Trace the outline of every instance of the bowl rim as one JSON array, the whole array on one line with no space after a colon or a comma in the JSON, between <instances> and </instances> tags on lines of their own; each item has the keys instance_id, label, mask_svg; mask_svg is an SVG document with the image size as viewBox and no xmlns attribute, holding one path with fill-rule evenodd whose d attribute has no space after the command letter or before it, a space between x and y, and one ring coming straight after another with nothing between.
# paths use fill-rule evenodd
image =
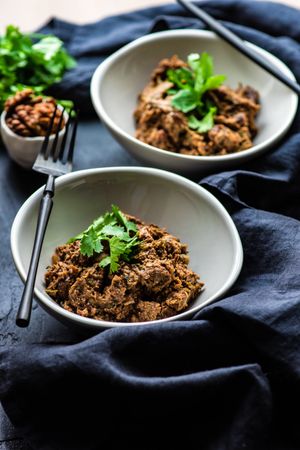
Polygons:
<instances>
[{"instance_id":1,"label":"bowl rim","mask_svg":"<svg viewBox=\"0 0 300 450\"><path fill-rule=\"evenodd\" d=\"M152 176L176 183L199 195L213 207L223 218L228 228L232 242L234 254L234 260L229 277L221 288L200 305L188 309L181 313L171 317L148 322L139 322L133 323L104 321L80 316L75 313L66 310L58 304L45 293L35 288L34 293L41 306L46 308L47 312L56 316L58 315L72 323L89 328L100 329L162 323L177 320L188 318L193 315L205 306L220 298L234 284L240 273L243 262L243 249L240 237L234 222L225 208L217 198L202 186L180 175L160 169L146 167L126 166L118 167L96 168L80 170L61 176L56 180L56 186L57 190L68 186L69 182L79 181L84 178L95 175L108 174L115 174L125 173L134 175L141 174ZM42 186L32 194L23 204L15 216L11 229L10 240L11 250L15 266L19 275L23 282L26 278L26 273L21 260L21 252L17 244L18 238L20 234L24 215L29 208L38 203L43 192L44 186Z\"/></svg>"},{"instance_id":2,"label":"bowl rim","mask_svg":"<svg viewBox=\"0 0 300 450\"><path fill-rule=\"evenodd\" d=\"M295 117L298 106L298 98L297 94L287 88L291 97L292 103L288 120L283 126L279 127L276 133L264 141L240 152L223 155L215 155L205 156L189 155L170 152L145 143L124 131L117 125L114 122L106 112L101 100L101 96L98 93L100 84L110 66L121 56L125 56L137 47L162 39L174 38L182 35L188 37L197 37L212 40L218 40L223 41L214 32L206 30L186 29L179 29L175 30L167 30L153 33L140 37L125 45L105 59L95 70L92 77L90 87L90 94L93 105L97 113L106 125L117 134L128 140L133 144L140 145L152 153L156 153L166 157L168 155L174 159L188 161L217 162L228 162L231 160L238 161L261 153L273 143L276 143L287 131L291 125ZM294 74L285 63L271 53L260 47L245 40L245 44L269 60L291 79L296 81Z\"/></svg>"}]
</instances>

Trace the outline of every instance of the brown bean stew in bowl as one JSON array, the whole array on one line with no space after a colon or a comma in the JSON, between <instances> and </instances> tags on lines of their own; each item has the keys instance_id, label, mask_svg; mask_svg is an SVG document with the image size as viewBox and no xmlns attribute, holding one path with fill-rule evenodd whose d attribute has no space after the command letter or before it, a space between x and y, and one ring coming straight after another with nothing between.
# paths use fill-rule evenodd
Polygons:
<instances>
[{"instance_id":1,"label":"brown bean stew in bowl","mask_svg":"<svg viewBox=\"0 0 300 450\"><path fill-rule=\"evenodd\" d=\"M65 309L85 317L102 320L121 322L140 322L157 320L173 316L185 310L201 290L204 284L196 273L188 268L189 258L186 245L165 230L153 224L146 224L137 218L121 212L118 207L112 205L112 211L95 220L89 228L66 244L58 247L52 258L52 264L45 273L46 292Z\"/></svg>"},{"instance_id":2,"label":"brown bean stew in bowl","mask_svg":"<svg viewBox=\"0 0 300 450\"><path fill-rule=\"evenodd\" d=\"M222 84L227 76L213 74L213 60L206 52L200 55L195 53L188 56L187 63L175 55L170 58L163 59L152 73L150 81L139 95L137 107L134 113L136 125L136 138L155 147L169 151L188 155L203 156L224 155L245 150L253 146L253 140L257 133L255 119L260 109L259 94L254 88L240 84L235 90Z\"/></svg>"}]
</instances>

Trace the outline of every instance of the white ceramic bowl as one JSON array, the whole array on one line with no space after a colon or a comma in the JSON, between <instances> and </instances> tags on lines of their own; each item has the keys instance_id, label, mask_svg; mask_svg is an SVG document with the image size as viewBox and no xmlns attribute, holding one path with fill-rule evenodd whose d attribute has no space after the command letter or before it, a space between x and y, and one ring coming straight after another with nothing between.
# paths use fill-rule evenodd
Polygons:
<instances>
[{"instance_id":1,"label":"white ceramic bowl","mask_svg":"<svg viewBox=\"0 0 300 450\"><path fill-rule=\"evenodd\" d=\"M175 30L151 34L136 40L122 48L108 58L96 69L91 82L91 97L96 111L100 118L120 144L137 159L145 164L185 174L199 174L211 171L219 171L237 166L247 160L260 155L272 146L285 134L292 122L296 112L298 103L298 98L296 94L211 32L199 30ZM236 88L239 82L250 85L260 92L262 107L257 119L259 131L252 148L238 153L219 156L193 156L178 154L159 149L139 141L134 137L135 127L133 116L138 94L150 79L150 74L161 59L177 54L181 58L186 59L189 53L208 51L213 56L215 68L215 72L227 75L226 85ZM277 58L266 51L250 43L245 44L256 51L290 78L295 79L291 71Z\"/></svg>"},{"instance_id":2,"label":"white ceramic bowl","mask_svg":"<svg viewBox=\"0 0 300 450\"><path fill-rule=\"evenodd\" d=\"M26 169L31 169L40 150L45 137L40 136L32 137L23 137L15 133L10 129L6 123L6 113L7 112L3 111L0 118L0 122L1 136L4 144L9 155L11 159L15 161L17 164ZM60 145L62 141L65 130L64 127L59 133L58 141L58 145ZM52 134L49 138L49 145L51 145L56 135ZM68 118L68 114L64 111L64 118L66 122ZM62 109L59 104L58 108Z\"/></svg>"},{"instance_id":3,"label":"white ceramic bowl","mask_svg":"<svg viewBox=\"0 0 300 450\"><path fill-rule=\"evenodd\" d=\"M46 294L44 288L44 274L56 247L87 227L93 219L111 208L111 204L117 204L123 211L137 216L149 223L155 223L172 233L188 244L191 268L200 275L205 284L205 289L193 303L189 310L170 318L151 322L155 323L179 319L187 319L204 306L216 300L230 288L238 276L242 265L243 254L239 235L232 220L220 202L210 193L195 183L175 174L156 169L134 167L91 169L76 172L57 178L53 209L43 245L36 283L35 294L41 306L58 319L70 325L77 325L95 331L111 327L142 325L146 322L136 324L108 322L85 318L65 310ZM11 246L13 258L17 269L23 282L27 273L32 247L38 207L43 188L39 188L23 205L15 217L11 232Z\"/></svg>"}]
</instances>

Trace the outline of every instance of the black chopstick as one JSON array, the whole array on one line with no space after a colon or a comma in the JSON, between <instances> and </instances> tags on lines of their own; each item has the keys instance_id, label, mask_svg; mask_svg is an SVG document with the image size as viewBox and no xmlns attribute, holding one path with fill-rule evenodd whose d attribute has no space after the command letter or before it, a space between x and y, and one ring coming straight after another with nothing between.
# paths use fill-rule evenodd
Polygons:
<instances>
[{"instance_id":1,"label":"black chopstick","mask_svg":"<svg viewBox=\"0 0 300 450\"><path fill-rule=\"evenodd\" d=\"M300 85L295 82L266 60L262 56L246 45L244 41L235 34L225 27L219 22L200 8L186 0L177 0L178 3L195 16L201 20L212 30L219 36L239 51L273 76L291 89L299 95L300 93Z\"/></svg>"}]
</instances>

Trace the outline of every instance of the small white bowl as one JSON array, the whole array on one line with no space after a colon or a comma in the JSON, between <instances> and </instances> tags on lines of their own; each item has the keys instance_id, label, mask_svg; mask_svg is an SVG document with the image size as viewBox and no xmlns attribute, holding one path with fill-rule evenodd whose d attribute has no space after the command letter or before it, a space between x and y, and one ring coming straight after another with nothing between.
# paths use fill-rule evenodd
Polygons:
<instances>
[{"instance_id":1,"label":"small white bowl","mask_svg":"<svg viewBox=\"0 0 300 450\"><path fill-rule=\"evenodd\" d=\"M197 184L178 175L156 169L136 167L108 168L83 170L59 177L56 182L56 190L53 209L45 236L36 282L35 293L38 302L47 312L68 325L86 328L93 331L99 331L109 327L142 326L150 322L144 322L138 324L109 322L82 317L64 309L45 293L44 275L56 247L83 230L98 216L111 208L111 204L117 204L123 211L134 215L149 223L156 223L178 237L188 245L190 257L190 267L198 274L205 283L205 289L195 300L188 310L170 318L158 320L150 323L158 323L189 318L203 307L219 298L233 285L241 270L243 257L242 245L234 223L225 209L215 197ZM11 232L11 246L13 258L20 277L25 280L28 269L33 242L42 187L28 198L15 217Z\"/></svg>"},{"instance_id":2,"label":"small white bowl","mask_svg":"<svg viewBox=\"0 0 300 450\"><path fill-rule=\"evenodd\" d=\"M30 137L23 137L13 132L8 126L6 122L6 113L7 112L3 111L0 118L1 136L4 144L9 155L11 159L15 161L17 164L26 169L31 169L40 150L44 140L44 136ZM60 145L65 131L64 127L59 133L58 141L58 145ZM50 146L55 137L53 133L49 138L49 144ZM64 113L64 118L66 122L68 117L67 113Z\"/></svg>"},{"instance_id":3,"label":"small white bowl","mask_svg":"<svg viewBox=\"0 0 300 450\"><path fill-rule=\"evenodd\" d=\"M259 156L272 147L286 133L294 118L298 103L298 96L289 89L210 31L184 29L159 32L142 37L121 48L98 66L91 80L91 97L97 114L115 138L124 148L138 160L145 164L189 175L205 173L209 171L220 171L238 166L250 159ZM175 153L160 149L142 142L135 138L135 126L133 114L137 104L138 95L149 81L151 73L161 59L177 54L181 58L185 60L190 53L200 53L205 51L213 56L216 73L227 74L226 84L233 88L237 87L239 83L250 85L259 91L262 107L257 118L258 132L252 148L234 154L211 156L193 156ZM272 54L250 43L245 43L294 81L294 76L287 66Z\"/></svg>"}]
</instances>

